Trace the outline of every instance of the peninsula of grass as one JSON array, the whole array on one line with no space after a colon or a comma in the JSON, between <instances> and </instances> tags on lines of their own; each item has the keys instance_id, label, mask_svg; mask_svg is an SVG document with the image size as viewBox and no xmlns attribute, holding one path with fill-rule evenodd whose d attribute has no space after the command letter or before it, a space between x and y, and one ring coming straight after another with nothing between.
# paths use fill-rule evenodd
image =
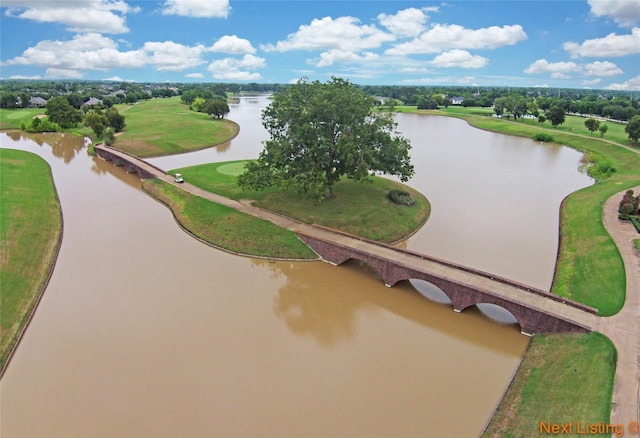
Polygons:
<instances>
[{"instance_id":1,"label":"peninsula of grass","mask_svg":"<svg viewBox=\"0 0 640 438\"><path fill-rule=\"evenodd\" d=\"M212 163L172 170L171 173L177 172L182 173L186 181L205 190L222 195L235 200L247 199L253 201L254 205L289 217L304 223L321 225L382 242L391 243L405 239L419 229L428 219L430 212L430 203L421 193L401 183L382 177L374 177L368 182L341 181L334 185L334 198L320 202L310 195L298 193L292 190L284 191L274 188L258 191L241 189L236 182L237 176L244 171L244 161ZM408 192L417 203L412 207L393 203L388 197L389 192L394 189Z\"/></svg>"},{"instance_id":2,"label":"peninsula of grass","mask_svg":"<svg viewBox=\"0 0 640 438\"><path fill-rule=\"evenodd\" d=\"M178 96L171 98L159 98L141 102L129 107L123 106L118 106L120 113L125 116L126 126L122 134L117 137L114 147L125 151L139 157L146 157L177 154L208 148L228 141L235 137L239 131L239 126L234 122L224 119L214 119L205 114L191 111L188 105L183 104Z\"/></svg>"},{"instance_id":3,"label":"peninsula of grass","mask_svg":"<svg viewBox=\"0 0 640 438\"><path fill-rule=\"evenodd\" d=\"M0 369L3 371L44 290L54 266L60 245L62 233L62 213L49 166L43 159L32 153L9 149L0 149L0 197L2 201L0 212L0 245L2 252L0 259L0 282L2 286L0 320Z\"/></svg>"},{"instance_id":4,"label":"peninsula of grass","mask_svg":"<svg viewBox=\"0 0 640 438\"><path fill-rule=\"evenodd\" d=\"M265 220L257 218L191 194L177 187L158 179L144 181L143 187L148 193L169 207L177 221L183 228L196 237L219 248L242 255L286 259L317 259L315 253L311 250L290 231L277 226Z\"/></svg>"},{"instance_id":5,"label":"peninsula of grass","mask_svg":"<svg viewBox=\"0 0 640 438\"><path fill-rule=\"evenodd\" d=\"M426 114L436 114L461 118L474 127L500 133L531 138L537 133L550 133L557 144L565 145L585 153L590 160L595 161L593 177L601 177L597 172L598 163L605 163L617 169L610 177L598 180L595 184L570 194L563 203L560 214L560 239L552 292L597 308L600 316L609 316L618 312L625 303L626 285L624 266L619 252L602 223L602 203L609 197L627 188L631 188L640 184L640 156L636 146L623 137L624 126L608 122L609 130L604 138L590 134L584 126L584 118L568 116L564 127L552 128L548 123L543 125L532 121L515 121L491 117L492 112L487 109L453 107L438 111L420 111L404 107L405 112L413 111Z\"/></svg>"},{"instance_id":6,"label":"peninsula of grass","mask_svg":"<svg viewBox=\"0 0 640 438\"><path fill-rule=\"evenodd\" d=\"M599 333L575 334L535 335L516 374L499 407L484 433L482 437L520 437L541 435L539 423L562 424L574 423L574 436L578 422L595 424L599 422L610 423L610 409L617 356L615 347L607 337Z\"/></svg>"}]
</instances>

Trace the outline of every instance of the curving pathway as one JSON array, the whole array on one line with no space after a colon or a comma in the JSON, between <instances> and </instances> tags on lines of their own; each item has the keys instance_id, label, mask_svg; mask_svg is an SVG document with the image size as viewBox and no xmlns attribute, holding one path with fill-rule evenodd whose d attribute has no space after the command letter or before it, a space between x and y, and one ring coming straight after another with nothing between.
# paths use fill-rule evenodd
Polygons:
<instances>
[{"instance_id":1,"label":"curving pathway","mask_svg":"<svg viewBox=\"0 0 640 438\"><path fill-rule=\"evenodd\" d=\"M630 422L640 422L640 257L636 251L632 241L640 237L632 224L618 220L618 206L625 190L610 197L605 203L603 209L603 223L616 244L623 259L626 275L627 292L624 306L622 310L614 316L599 318L596 330L608 336L614 344L617 350L617 361L612 402L611 423L616 424L623 424L629 435L624 436L640 436L638 432L632 435L627 426ZM634 192L640 192L640 187L635 187Z\"/></svg>"}]
</instances>

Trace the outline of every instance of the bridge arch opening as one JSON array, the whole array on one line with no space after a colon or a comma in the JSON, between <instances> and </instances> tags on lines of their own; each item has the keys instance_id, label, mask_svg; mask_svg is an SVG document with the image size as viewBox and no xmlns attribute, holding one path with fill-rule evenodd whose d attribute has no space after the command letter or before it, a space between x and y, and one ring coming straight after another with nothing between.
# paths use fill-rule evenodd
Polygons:
<instances>
[{"instance_id":1,"label":"bridge arch opening","mask_svg":"<svg viewBox=\"0 0 640 438\"><path fill-rule=\"evenodd\" d=\"M477 303L476 306L481 313L485 316L493 321L503 324L511 325L512 324L519 324L518 320L515 315L505 308L501 306L495 304L489 303Z\"/></svg>"},{"instance_id":2,"label":"bridge arch opening","mask_svg":"<svg viewBox=\"0 0 640 438\"><path fill-rule=\"evenodd\" d=\"M416 291L426 298L437 303L442 304L450 304L453 302L451 300L440 288L433 284L424 280L418 279L408 279L409 282L413 287Z\"/></svg>"}]
</instances>

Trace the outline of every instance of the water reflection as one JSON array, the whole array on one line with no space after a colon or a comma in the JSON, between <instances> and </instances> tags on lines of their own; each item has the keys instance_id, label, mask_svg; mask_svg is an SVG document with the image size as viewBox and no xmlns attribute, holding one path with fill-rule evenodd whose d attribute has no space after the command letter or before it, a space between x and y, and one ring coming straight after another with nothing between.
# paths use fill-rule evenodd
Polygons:
<instances>
[{"instance_id":1,"label":"water reflection","mask_svg":"<svg viewBox=\"0 0 640 438\"><path fill-rule=\"evenodd\" d=\"M285 322L288 329L296 335L312 339L323 348L330 349L342 344L353 342L358 336L359 321L377 317L381 312L396 315L419 326L458 342L476 345L483 348L489 347L508 355L513 346L508 342L502 342L496 335L504 329L503 323L514 323L501 317L479 311L475 306L460 314L454 313L450 303L439 303L427 299L408 281L403 281L390 288L386 287L367 265L355 260L351 260L337 267L321 262L294 263L253 260L252 264L269 270L273 278L283 281L274 299L274 314ZM520 333L519 325L513 324L513 333Z\"/></svg>"},{"instance_id":2,"label":"water reflection","mask_svg":"<svg viewBox=\"0 0 640 438\"><path fill-rule=\"evenodd\" d=\"M47 145L51 147L52 154L57 158L61 158L65 163L69 163L82 151L86 144L83 137L62 133L27 133L20 131L5 131L5 135L15 142L23 140L31 141L41 147Z\"/></svg>"}]
</instances>

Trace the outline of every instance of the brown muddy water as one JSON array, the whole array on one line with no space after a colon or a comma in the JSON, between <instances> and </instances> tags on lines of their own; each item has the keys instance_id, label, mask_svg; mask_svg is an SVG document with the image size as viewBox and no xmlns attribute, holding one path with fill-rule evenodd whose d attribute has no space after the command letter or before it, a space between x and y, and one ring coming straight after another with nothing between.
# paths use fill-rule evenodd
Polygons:
<instances>
[{"instance_id":1,"label":"brown muddy water","mask_svg":"<svg viewBox=\"0 0 640 438\"><path fill-rule=\"evenodd\" d=\"M509 382L529 341L515 324L497 323L475 308L456 315L448 305L425 299L416 289L431 295L428 285L416 282L388 288L356 262L337 267L319 262L272 262L235 256L203 245L178 229L169 211L144 193L137 177L87 154L82 140L68 136L38 136L35 141L13 134L0 133L0 146L33 151L50 163L63 208L64 238L55 270L39 308L1 382L1 436L6 437L60 436L65 437L255 436L264 437L316 436L320 437L367 436L471 437L480 434ZM416 176L409 182L433 201L433 216L404 246L546 289L550 285L557 244L558 208L563 196L592 182L577 170L581 155L572 150L479 131L458 120L402 114L398 116L399 128L412 142ZM191 154L150 160L166 169L197 163L256 157L266 136L258 120L266 98L256 96L233 106L229 117L241 124L241 134L228 145ZM504 311L494 315L504 320Z\"/></svg>"}]
</instances>

